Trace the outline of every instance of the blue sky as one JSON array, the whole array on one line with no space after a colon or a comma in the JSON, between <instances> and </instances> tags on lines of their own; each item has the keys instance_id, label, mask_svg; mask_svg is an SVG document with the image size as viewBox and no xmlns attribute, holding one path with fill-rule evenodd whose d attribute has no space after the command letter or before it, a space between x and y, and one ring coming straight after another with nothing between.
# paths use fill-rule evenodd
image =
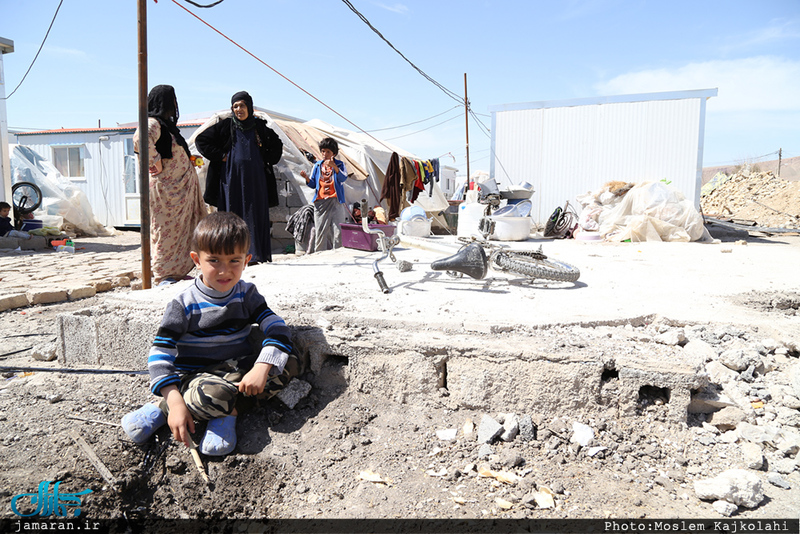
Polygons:
<instances>
[{"instance_id":1,"label":"blue sky","mask_svg":"<svg viewBox=\"0 0 800 534\"><path fill-rule=\"evenodd\" d=\"M709 100L706 124L704 166L739 163L783 149L784 157L800 156L800 3L796 0L722 1L530 0L508 1L468 0L349 0L406 58L448 90L463 97L466 72L470 104L486 127L492 126L488 107L501 104L718 87L719 95ZM226 0L211 9L198 9L182 0L147 0L149 85L168 84L175 86L182 116L228 107L232 93L247 89L258 106L304 119L318 118L352 130L354 126L248 55L178 6L186 7L363 130L425 158L437 157L465 172L465 118L456 101L417 72L340 0ZM45 45L22 86L7 101L8 124L11 129L109 126L138 120L137 0L65 0ZM15 52L4 56L6 96L16 87L36 54L60 0L0 0L0 36L14 41ZM489 136L472 118L469 126L471 170L489 170ZM414 123L404 128L383 129Z\"/></svg>"}]
</instances>

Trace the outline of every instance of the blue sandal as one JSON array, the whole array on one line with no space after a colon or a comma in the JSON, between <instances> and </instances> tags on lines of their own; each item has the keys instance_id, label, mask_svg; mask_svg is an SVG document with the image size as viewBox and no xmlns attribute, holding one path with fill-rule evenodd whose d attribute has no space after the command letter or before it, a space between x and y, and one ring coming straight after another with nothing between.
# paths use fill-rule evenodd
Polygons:
<instances>
[{"instance_id":1,"label":"blue sandal","mask_svg":"<svg viewBox=\"0 0 800 534\"><path fill-rule=\"evenodd\" d=\"M236 429L236 416L226 416L210 420L207 426L206 432L200 443L200 452L205 455L210 456L225 456L234 450L237 442Z\"/></svg>"},{"instance_id":2,"label":"blue sandal","mask_svg":"<svg viewBox=\"0 0 800 534\"><path fill-rule=\"evenodd\" d=\"M162 426L167 422L167 417L155 404L149 403L135 411L127 414L121 419L122 427L126 433L135 443L140 444L145 442Z\"/></svg>"}]
</instances>

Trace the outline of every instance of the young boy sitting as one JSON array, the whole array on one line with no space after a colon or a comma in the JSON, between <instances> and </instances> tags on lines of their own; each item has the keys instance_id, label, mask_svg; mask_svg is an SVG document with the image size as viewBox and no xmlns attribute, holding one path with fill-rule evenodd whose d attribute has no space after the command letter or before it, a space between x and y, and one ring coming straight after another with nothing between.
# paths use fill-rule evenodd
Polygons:
<instances>
[{"instance_id":1,"label":"young boy sitting","mask_svg":"<svg viewBox=\"0 0 800 534\"><path fill-rule=\"evenodd\" d=\"M122 428L135 443L144 443L166 422L169 426L175 439L193 447L190 434L195 432L194 420L209 420L199 451L208 456L223 456L233 451L236 445L236 416L254 403L254 398L270 398L300 372L300 363L292 352L290 331L285 322L270 309L255 285L240 280L249 259L250 238L247 225L239 216L228 212L215 212L202 219L194 231L190 255L201 272L192 285L179 294L168 305L149 354L148 362L151 392L164 398L158 404L150 403L122 418ZM252 324L257 324L264 338L259 354L253 354L249 340Z\"/></svg>"},{"instance_id":2,"label":"young boy sitting","mask_svg":"<svg viewBox=\"0 0 800 534\"><path fill-rule=\"evenodd\" d=\"M10 214L11 206L6 202L0 200L0 236L7 237L27 239L32 238L28 232L19 231L15 230L9 214Z\"/></svg>"}]
</instances>

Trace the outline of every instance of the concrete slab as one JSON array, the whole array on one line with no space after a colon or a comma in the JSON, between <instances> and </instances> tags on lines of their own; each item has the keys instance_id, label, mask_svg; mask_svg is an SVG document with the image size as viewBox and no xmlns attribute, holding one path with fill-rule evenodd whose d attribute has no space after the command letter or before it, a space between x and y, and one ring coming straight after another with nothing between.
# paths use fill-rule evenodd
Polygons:
<instances>
[{"instance_id":1,"label":"concrete slab","mask_svg":"<svg viewBox=\"0 0 800 534\"><path fill-rule=\"evenodd\" d=\"M458 249L452 237L424 239L424 248L407 243L395 250L396 259L411 262L413 269L401 273L388 260L380 264L392 293L382 294L374 278L372 263L380 254L346 248L248 268L244 278L256 284L272 308L292 326L299 350L315 374L341 373L351 388L407 402L422 401L444 387L454 405L493 410L546 413L567 410L575 412L604 410L626 415L640 411L643 396L664 396L672 420L685 420L692 392L706 385L701 362L679 345L666 345L630 337L630 351L610 359L601 325L646 325L661 317L672 325L713 322L754 325L774 333L772 337L800 339L796 317L769 315L737 304L734 297L749 291L799 290L795 269L800 259L798 239L747 244L651 243L618 244L539 240L511 244L516 248L535 248L543 244L546 255L579 266L582 275L577 283L529 282L492 271L485 280L457 279L430 270L430 262ZM107 296L102 306L60 317L61 362L73 366L92 364L142 370L165 304L191 281L168 286Z\"/></svg>"}]
</instances>

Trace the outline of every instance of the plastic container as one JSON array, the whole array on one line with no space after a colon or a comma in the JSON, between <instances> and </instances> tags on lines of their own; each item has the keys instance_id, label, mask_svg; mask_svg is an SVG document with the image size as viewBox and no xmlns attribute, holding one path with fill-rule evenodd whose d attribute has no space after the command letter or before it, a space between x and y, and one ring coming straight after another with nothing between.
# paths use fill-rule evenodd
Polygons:
<instances>
[{"instance_id":1,"label":"plastic container","mask_svg":"<svg viewBox=\"0 0 800 534\"><path fill-rule=\"evenodd\" d=\"M425 210L421 207L417 206L409 206L402 210L400 216L400 220L404 221L408 221L420 216L423 218L426 218L426 214Z\"/></svg>"},{"instance_id":2,"label":"plastic container","mask_svg":"<svg viewBox=\"0 0 800 534\"><path fill-rule=\"evenodd\" d=\"M38 219L25 219L22 224L21 231L28 231L36 229L40 229L43 228L43 222Z\"/></svg>"},{"instance_id":3,"label":"plastic container","mask_svg":"<svg viewBox=\"0 0 800 534\"><path fill-rule=\"evenodd\" d=\"M520 241L528 239L530 235L531 225L531 221L530 217L489 217L495 224L494 232L489 238L502 241Z\"/></svg>"},{"instance_id":4,"label":"plastic container","mask_svg":"<svg viewBox=\"0 0 800 534\"><path fill-rule=\"evenodd\" d=\"M369 251L375 251L378 249L377 242L378 235L365 233L361 224L341 223L342 245L347 248ZM387 237L393 236L395 231L395 226L391 225L377 225L371 224L368 228L376 230L378 229L383 231Z\"/></svg>"},{"instance_id":5,"label":"plastic container","mask_svg":"<svg viewBox=\"0 0 800 534\"><path fill-rule=\"evenodd\" d=\"M402 221L398 226L398 232L403 235L419 237L429 237L431 234L431 226L432 220L424 218L420 219L416 218L408 221Z\"/></svg>"},{"instance_id":6,"label":"plastic container","mask_svg":"<svg viewBox=\"0 0 800 534\"><path fill-rule=\"evenodd\" d=\"M462 237L468 237L474 234L480 235L479 230L479 225L480 219L484 216L485 206L478 203L464 203L458 206L457 236Z\"/></svg>"}]
</instances>

